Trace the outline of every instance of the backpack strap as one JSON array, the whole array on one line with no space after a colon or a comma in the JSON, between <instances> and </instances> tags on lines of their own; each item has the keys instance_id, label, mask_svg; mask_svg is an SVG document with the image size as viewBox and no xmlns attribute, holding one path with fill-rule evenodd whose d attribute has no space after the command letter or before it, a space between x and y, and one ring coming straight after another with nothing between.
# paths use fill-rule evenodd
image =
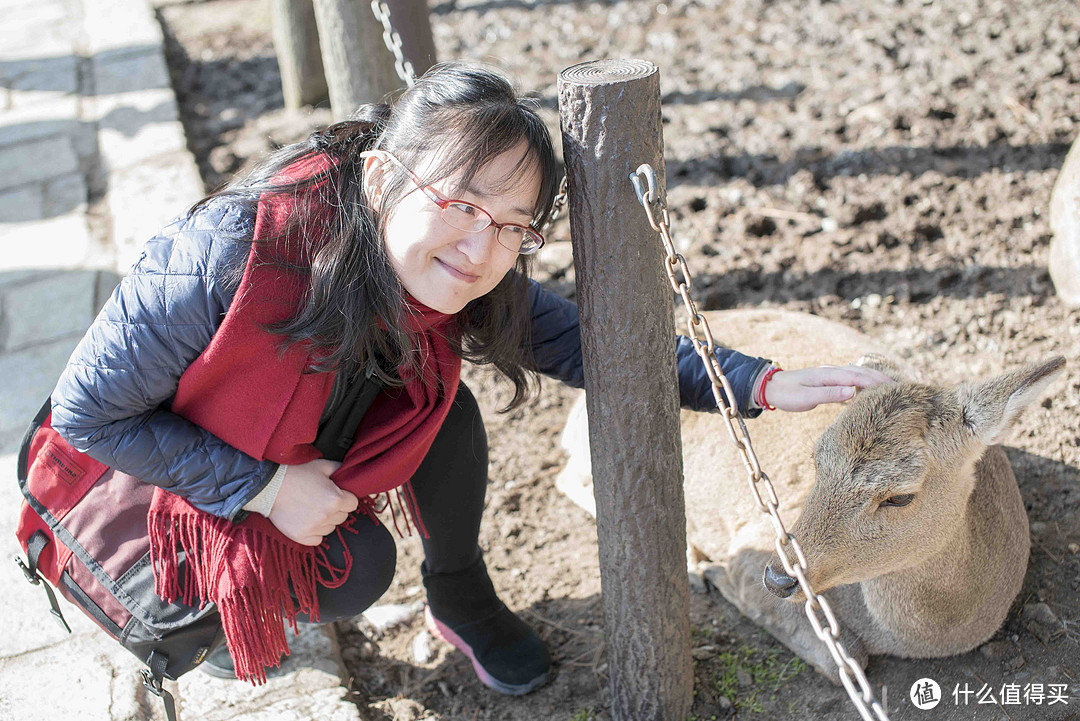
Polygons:
<instances>
[{"instance_id":1,"label":"backpack strap","mask_svg":"<svg viewBox=\"0 0 1080 721\"><path fill-rule=\"evenodd\" d=\"M343 384L343 388L339 389L341 397L335 401L333 392L324 411L325 417L321 420L313 445L327 459L339 462L343 461L346 454L355 442L356 434L361 422L378 394L385 387L370 368L366 373L349 378L343 371L335 379L335 385Z\"/></svg>"},{"instance_id":2,"label":"backpack strap","mask_svg":"<svg viewBox=\"0 0 1080 721\"><path fill-rule=\"evenodd\" d=\"M170 692L164 688L162 683L168 662L168 656L155 649L145 661L149 668L140 671L144 686L149 691L162 699L166 713L167 721L177 721L174 698Z\"/></svg>"},{"instance_id":3,"label":"backpack strap","mask_svg":"<svg viewBox=\"0 0 1080 721\"><path fill-rule=\"evenodd\" d=\"M48 544L50 539L41 531L37 531L27 541L27 564L18 555L14 559L28 581L33 585L42 585L47 595L51 607L50 613L62 628L71 634L71 630L64 617L59 605L55 594L49 583L42 584L42 578L37 572L40 555Z\"/></svg>"}]
</instances>

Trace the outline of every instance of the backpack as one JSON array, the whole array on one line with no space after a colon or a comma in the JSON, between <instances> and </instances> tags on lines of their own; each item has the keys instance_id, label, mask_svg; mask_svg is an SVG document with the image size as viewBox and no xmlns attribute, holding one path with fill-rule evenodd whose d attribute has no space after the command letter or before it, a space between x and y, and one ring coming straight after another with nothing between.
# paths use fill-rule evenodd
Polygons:
<instances>
[{"instance_id":1,"label":"backpack","mask_svg":"<svg viewBox=\"0 0 1080 721\"><path fill-rule=\"evenodd\" d=\"M162 600L155 592L146 521L155 486L102 464L74 448L51 427L51 399L47 399L25 433L18 456L17 477L24 498L15 533L28 559L15 558L29 583L44 587L54 619L70 632L52 587L147 665L141 672L144 687L164 701L168 721L176 721L174 699L162 685L163 679L175 680L199 664L225 640L219 614L211 602L201 608ZM370 367L357 381L346 384L336 405L321 424L313 444L326 458L341 461L352 442L362 419L384 386ZM182 558L177 569L184 574Z\"/></svg>"},{"instance_id":2,"label":"backpack","mask_svg":"<svg viewBox=\"0 0 1080 721\"><path fill-rule=\"evenodd\" d=\"M225 639L216 605L207 603L202 608L166 601L156 595L146 520L155 487L111 468L76 450L50 426L51 400L46 401L25 433L18 456L17 475L23 497L16 532L27 559L15 558L30 584L44 586L53 617L70 632L52 587L148 666L140 672L144 686L163 701L169 721L176 720L174 699L162 685L162 679L175 680L202 662Z\"/></svg>"}]
</instances>

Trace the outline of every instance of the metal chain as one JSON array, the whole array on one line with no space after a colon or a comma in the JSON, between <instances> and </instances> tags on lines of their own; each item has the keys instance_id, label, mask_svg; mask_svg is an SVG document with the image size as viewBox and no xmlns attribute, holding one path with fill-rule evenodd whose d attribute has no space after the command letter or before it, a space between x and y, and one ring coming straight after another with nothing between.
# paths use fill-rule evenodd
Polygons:
<instances>
[{"instance_id":1,"label":"metal chain","mask_svg":"<svg viewBox=\"0 0 1080 721\"><path fill-rule=\"evenodd\" d=\"M559 191L554 199L552 208L541 229L545 229L561 217L563 211L566 205L568 196L567 189L567 177L565 173L560 183Z\"/></svg>"},{"instance_id":2,"label":"metal chain","mask_svg":"<svg viewBox=\"0 0 1080 721\"><path fill-rule=\"evenodd\" d=\"M416 78L414 67L410 61L404 57L402 50L402 42L400 36L393 28L390 21L390 13L389 8L383 0L371 0L372 11L383 27L383 39L386 46L395 57L395 69L402 82L410 88L415 84Z\"/></svg>"},{"instance_id":3,"label":"metal chain","mask_svg":"<svg viewBox=\"0 0 1080 721\"><path fill-rule=\"evenodd\" d=\"M807 597L804 609L816 635L824 642L837 665L841 682L863 719L867 721L889 721L886 712L876 699L863 671L839 641L840 627L827 600L815 592L807 577L809 570L799 542L786 529L778 513L779 501L773 484L764 472L753 449L748 431L742 418L734 404L729 405L726 399L734 399L735 395L714 354L714 343L707 319L699 312L690 294L692 279L684 257L676 251L670 235L669 216L665 201L659 194L656 173L650 165L642 164L629 177L652 228L658 232L666 252L665 269L673 289L682 299L688 313L687 329L711 382L713 395L734 445L740 453L748 474L749 487L759 509L767 515L776 533L775 548L787 573L797 578ZM794 563L787 557L786 549L790 549L796 559Z\"/></svg>"}]
</instances>

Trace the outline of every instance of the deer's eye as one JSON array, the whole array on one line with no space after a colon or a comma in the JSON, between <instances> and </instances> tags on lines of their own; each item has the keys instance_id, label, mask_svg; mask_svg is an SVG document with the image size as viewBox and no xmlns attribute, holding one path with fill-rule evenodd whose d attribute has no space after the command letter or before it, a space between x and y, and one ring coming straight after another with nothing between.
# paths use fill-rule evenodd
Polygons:
<instances>
[{"instance_id":1,"label":"deer's eye","mask_svg":"<svg viewBox=\"0 0 1080 721\"><path fill-rule=\"evenodd\" d=\"M894 496L888 498L879 505L882 507L901 507L910 504L914 498L914 494L903 494Z\"/></svg>"}]
</instances>

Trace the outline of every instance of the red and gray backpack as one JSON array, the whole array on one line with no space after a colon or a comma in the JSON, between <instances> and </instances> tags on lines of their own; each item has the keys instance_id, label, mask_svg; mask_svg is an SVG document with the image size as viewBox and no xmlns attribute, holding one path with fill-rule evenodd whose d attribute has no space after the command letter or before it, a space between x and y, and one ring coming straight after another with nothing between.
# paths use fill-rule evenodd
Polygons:
<instances>
[{"instance_id":1,"label":"red and gray backpack","mask_svg":"<svg viewBox=\"0 0 1080 721\"><path fill-rule=\"evenodd\" d=\"M224 638L217 607L210 603L200 608L163 600L155 594L146 521L154 486L111 468L76 450L50 426L51 404L47 400L24 435L18 458L17 474L24 501L21 507L16 533L27 559L15 558L30 583L44 586L54 618L70 632L52 587L147 665L141 673L146 688L163 699L169 720L176 719L173 698L162 686L162 679L174 680L199 664Z\"/></svg>"}]
</instances>

